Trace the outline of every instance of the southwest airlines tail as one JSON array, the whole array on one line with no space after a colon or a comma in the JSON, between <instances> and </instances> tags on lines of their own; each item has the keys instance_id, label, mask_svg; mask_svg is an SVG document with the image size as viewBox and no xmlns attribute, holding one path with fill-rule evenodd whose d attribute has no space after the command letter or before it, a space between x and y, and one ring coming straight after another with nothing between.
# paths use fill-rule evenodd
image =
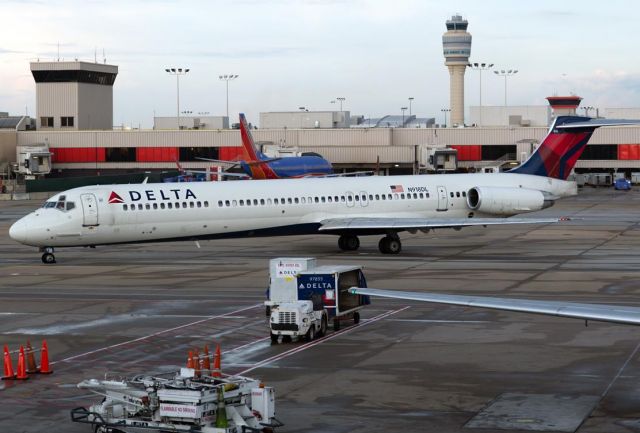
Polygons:
<instances>
[{"instance_id":1,"label":"southwest airlines tail","mask_svg":"<svg viewBox=\"0 0 640 433\"><path fill-rule=\"evenodd\" d=\"M598 119L576 116L561 116L556 118L548 134L538 148L525 163L509 172L542 176L566 180L582 153L593 133L598 128L604 126L613 126L639 124L640 121L631 120Z\"/></svg>"},{"instance_id":2,"label":"southwest airlines tail","mask_svg":"<svg viewBox=\"0 0 640 433\"><path fill-rule=\"evenodd\" d=\"M256 147L252 136L249 130L247 122L244 113L240 113L239 115L241 136L242 140L243 153L243 160L247 162L255 162L261 160L259 151Z\"/></svg>"},{"instance_id":3,"label":"southwest airlines tail","mask_svg":"<svg viewBox=\"0 0 640 433\"><path fill-rule=\"evenodd\" d=\"M279 177L272 168L268 164L269 160L257 149L247 123L244 113L240 113L239 115L243 152L242 151L243 159L242 168L254 179L276 179Z\"/></svg>"}]
</instances>

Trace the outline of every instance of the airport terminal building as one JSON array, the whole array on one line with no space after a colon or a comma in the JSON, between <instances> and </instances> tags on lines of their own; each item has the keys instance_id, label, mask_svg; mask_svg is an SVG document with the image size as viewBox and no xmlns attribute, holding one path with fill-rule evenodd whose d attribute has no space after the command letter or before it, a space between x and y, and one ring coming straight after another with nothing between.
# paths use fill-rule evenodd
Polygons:
<instances>
[{"instance_id":1,"label":"airport terminal building","mask_svg":"<svg viewBox=\"0 0 640 433\"><path fill-rule=\"evenodd\" d=\"M174 169L178 160L184 168L205 168L209 164L197 158L232 160L238 159L241 142L239 130L229 128L230 122L226 117L186 118L156 118L154 130L126 130L113 128L113 88L118 72L117 66L79 61L67 62L33 62L31 68L36 85L37 112L35 129L24 127L25 121L5 122L9 127L0 128L0 148L4 159L16 154L16 148L27 146L46 146L51 150L52 176L97 173L118 173L143 170ZM529 156L547 133L548 123L554 115L575 111L580 102L580 97L548 97L550 104L536 107L470 107L472 127L454 128L434 124L433 118L418 119L414 116L388 116L387 122L376 121L367 125L365 120L346 111L260 113L261 128L253 131L254 138L259 142L294 148L301 152L316 152L328 159L338 171L377 169L383 174L399 174L418 173L426 165L427 148L448 147L458 151L458 166L462 169L477 169L504 161L521 162ZM640 126L601 128L595 133L576 167L576 171L640 171ZM640 110L609 110L613 114L640 117ZM4 164L16 162L8 159Z\"/></svg>"}]
</instances>

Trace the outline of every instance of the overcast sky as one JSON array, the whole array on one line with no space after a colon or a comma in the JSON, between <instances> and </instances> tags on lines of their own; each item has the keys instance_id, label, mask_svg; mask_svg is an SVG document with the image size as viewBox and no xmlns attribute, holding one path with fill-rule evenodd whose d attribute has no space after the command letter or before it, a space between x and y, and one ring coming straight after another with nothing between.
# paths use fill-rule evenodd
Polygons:
<instances>
[{"instance_id":1,"label":"overcast sky","mask_svg":"<svg viewBox=\"0 0 640 433\"><path fill-rule=\"evenodd\" d=\"M297 110L302 105L313 111L339 108L329 101L345 96L344 110L373 117L397 113L414 96L413 114L442 120L441 108L449 107L449 76L443 60L441 39L447 19L457 12L467 18L473 39L471 62L493 62L497 67L519 69L519 73L509 80L509 105L543 105L547 96L572 92L584 98L583 104L599 107L640 107L640 61L637 32L640 2L616 0L581 1L441 0L249 0L192 2L184 1L110 1L0 0L0 111L35 114L35 85L29 70L29 60L55 60L59 42L61 58L93 61L96 47L100 62L104 48L108 63L120 66L114 89L114 122L118 124L151 127L153 115L176 115L176 78L165 73L165 67L189 67L192 71L180 80L181 110L225 115L225 85L217 77L222 74L238 74L240 78L230 83L230 114L234 122L238 112L246 112L250 122L258 123L259 112ZM503 105L505 81L491 73L483 73L483 105ZM479 104L478 71L467 70L465 106Z\"/></svg>"}]
</instances>

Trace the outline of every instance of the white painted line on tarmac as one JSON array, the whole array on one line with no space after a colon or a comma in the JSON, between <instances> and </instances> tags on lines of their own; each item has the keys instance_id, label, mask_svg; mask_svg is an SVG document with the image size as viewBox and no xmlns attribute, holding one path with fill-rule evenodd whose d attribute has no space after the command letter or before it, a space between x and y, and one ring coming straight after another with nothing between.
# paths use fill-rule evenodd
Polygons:
<instances>
[{"instance_id":1,"label":"white painted line on tarmac","mask_svg":"<svg viewBox=\"0 0 640 433\"><path fill-rule=\"evenodd\" d=\"M640 343L638 343L635 348L620 368L616 374L603 392L600 397L600 401L605 398L612 387L615 383L621 376L623 372L631 361L636 355L640 349Z\"/></svg>"},{"instance_id":2,"label":"white painted line on tarmac","mask_svg":"<svg viewBox=\"0 0 640 433\"><path fill-rule=\"evenodd\" d=\"M23 315L38 315L43 313L38 313L20 312L0 312L0 316L4 316Z\"/></svg>"},{"instance_id":3,"label":"white painted line on tarmac","mask_svg":"<svg viewBox=\"0 0 640 433\"><path fill-rule=\"evenodd\" d=\"M223 354L228 353L245 348L247 347L270 339L270 337L264 337L234 348L232 349L227 350L220 352Z\"/></svg>"},{"instance_id":4,"label":"white painted line on tarmac","mask_svg":"<svg viewBox=\"0 0 640 433\"><path fill-rule=\"evenodd\" d=\"M324 342L342 335L349 332L360 329L362 327L403 311L411 307L406 305L405 307L395 310L388 311L361 323L330 334L308 343L281 353L254 364L253 366L238 373L235 375L243 375L253 370L267 365L313 347Z\"/></svg>"},{"instance_id":5,"label":"white painted line on tarmac","mask_svg":"<svg viewBox=\"0 0 640 433\"><path fill-rule=\"evenodd\" d=\"M264 304L257 304L243 308L227 313L210 317L200 320L157 332L141 337L123 342L104 347L83 353L62 359L62 360L52 362L49 364L53 364L65 362L89 355L125 345L145 340L166 333L181 329L215 319L224 318L228 316L232 316L238 313L262 306Z\"/></svg>"},{"instance_id":6,"label":"white painted line on tarmac","mask_svg":"<svg viewBox=\"0 0 640 433\"><path fill-rule=\"evenodd\" d=\"M390 321L399 322L406 322L429 323L448 323L446 324L453 323L487 323L490 321L478 320L440 320L420 319L390 319Z\"/></svg>"}]
</instances>

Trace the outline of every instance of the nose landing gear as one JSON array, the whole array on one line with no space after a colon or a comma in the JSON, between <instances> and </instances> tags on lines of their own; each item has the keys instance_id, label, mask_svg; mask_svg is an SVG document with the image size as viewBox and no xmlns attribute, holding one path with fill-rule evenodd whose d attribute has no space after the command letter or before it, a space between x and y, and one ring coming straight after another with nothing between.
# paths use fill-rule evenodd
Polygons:
<instances>
[{"instance_id":1,"label":"nose landing gear","mask_svg":"<svg viewBox=\"0 0 640 433\"><path fill-rule=\"evenodd\" d=\"M42 262L46 264L51 264L56 263L55 257L53 253L54 249L51 247L44 247L46 248L41 248L40 251L44 253L43 254L41 258Z\"/></svg>"}]
</instances>

